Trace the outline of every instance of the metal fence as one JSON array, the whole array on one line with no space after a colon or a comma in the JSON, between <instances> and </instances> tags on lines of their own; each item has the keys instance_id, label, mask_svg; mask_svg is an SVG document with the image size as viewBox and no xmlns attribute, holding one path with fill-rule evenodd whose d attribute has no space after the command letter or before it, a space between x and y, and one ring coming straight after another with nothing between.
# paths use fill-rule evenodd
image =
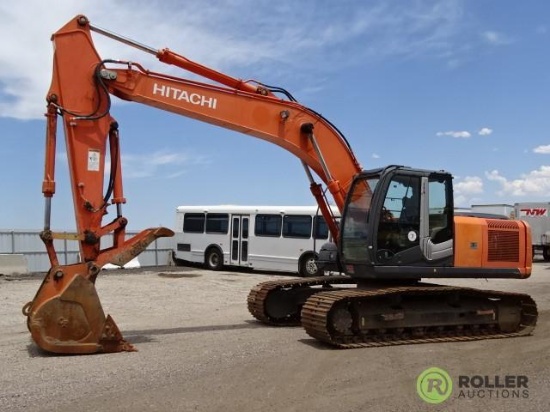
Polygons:
<instances>
[{"instance_id":1,"label":"metal fence","mask_svg":"<svg viewBox=\"0 0 550 412\"><path fill-rule=\"evenodd\" d=\"M50 264L45 247L39 236L40 230L0 230L0 254L21 254L25 256L29 272L44 272L49 270ZM147 249L137 257L141 267L154 266L160 266L169 264L171 260L171 255L173 248L173 238L158 238ZM77 263L79 260L79 249L77 241L55 239L54 242L58 255L59 263L63 265ZM106 236L101 239L102 248L106 248L112 246L112 237ZM128 239L139 232L127 232Z\"/></svg>"}]
</instances>

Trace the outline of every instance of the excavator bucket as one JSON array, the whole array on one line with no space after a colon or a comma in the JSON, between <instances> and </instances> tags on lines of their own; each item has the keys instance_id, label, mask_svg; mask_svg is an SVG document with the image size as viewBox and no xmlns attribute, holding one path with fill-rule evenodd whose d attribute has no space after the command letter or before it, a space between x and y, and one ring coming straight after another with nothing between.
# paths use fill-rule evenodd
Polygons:
<instances>
[{"instance_id":1,"label":"excavator bucket","mask_svg":"<svg viewBox=\"0 0 550 412\"><path fill-rule=\"evenodd\" d=\"M39 347L46 351L61 354L87 354L101 352L135 351L134 346L124 340L120 331L112 318L104 313L95 286L95 280L106 260L122 265L141 252L158 237L174 235L171 230L164 228L157 228L146 230L130 239L115 253L108 251L101 254L97 261L63 266L55 266L50 269L43 281L34 299L23 307L23 313L27 318L27 325L33 339Z\"/></svg>"},{"instance_id":2,"label":"excavator bucket","mask_svg":"<svg viewBox=\"0 0 550 412\"><path fill-rule=\"evenodd\" d=\"M132 351L136 349L124 340L118 328L110 316L105 316L94 283L95 277L99 270L94 266L84 263L74 265L52 268L46 276L34 300L30 302L23 308L23 312L27 317L27 324L33 339L39 347L49 352L63 354L84 354L100 352L109 352Z\"/></svg>"}]
</instances>

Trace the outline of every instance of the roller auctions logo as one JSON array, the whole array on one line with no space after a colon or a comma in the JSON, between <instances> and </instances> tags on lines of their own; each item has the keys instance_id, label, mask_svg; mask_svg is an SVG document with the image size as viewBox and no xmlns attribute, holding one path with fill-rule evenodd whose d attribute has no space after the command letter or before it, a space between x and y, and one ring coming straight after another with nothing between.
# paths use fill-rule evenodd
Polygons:
<instances>
[{"instance_id":1,"label":"roller auctions logo","mask_svg":"<svg viewBox=\"0 0 550 412\"><path fill-rule=\"evenodd\" d=\"M448 399L452 392L453 385L452 380L447 372L440 368L432 367L423 371L417 378L417 392L421 399L422 399L426 402L433 404L438 404L443 402Z\"/></svg>"},{"instance_id":2,"label":"roller auctions logo","mask_svg":"<svg viewBox=\"0 0 550 412\"><path fill-rule=\"evenodd\" d=\"M527 376L523 375L497 375L491 376L483 375L458 375L456 399L492 399L496 400L521 399L525 399L529 398L529 380ZM453 391L453 382L449 374L443 369L436 367L430 367L422 372L418 377L416 383L416 387L419 397L427 403L438 404L447 400L451 395Z\"/></svg>"}]
</instances>

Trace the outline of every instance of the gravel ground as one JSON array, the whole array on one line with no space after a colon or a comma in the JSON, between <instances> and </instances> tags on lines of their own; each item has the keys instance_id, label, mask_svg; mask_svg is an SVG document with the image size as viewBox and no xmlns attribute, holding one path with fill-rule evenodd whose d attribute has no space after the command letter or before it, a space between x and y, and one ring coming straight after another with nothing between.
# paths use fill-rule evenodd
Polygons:
<instances>
[{"instance_id":1,"label":"gravel ground","mask_svg":"<svg viewBox=\"0 0 550 412\"><path fill-rule=\"evenodd\" d=\"M271 274L207 271L196 268L161 268L156 271L142 270L112 271L99 275L97 289L105 311L113 316L126 339L138 346L139 352L80 356L55 356L43 353L32 343L20 308L34 296L42 277L0 278L0 388L0 411L302 411L526 411L544 411L550 403L550 265L539 261L530 280L493 280L448 281L444 283L527 293L536 299L539 309L539 322L533 337L458 343L412 345L369 349L337 350L317 343L300 328L274 328L261 325L248 314L245 301L250 288L259 282L282 277ZM528 377L528 397L510 398L479 392L471 399L460 397L456 386L458 375L504 376L509 375L524 375ZM444 368L456 384L452 394L443 404L431 405L421 400L416 392L416 379L422 371L433 366Z\"/></svg>"}]
</instances>

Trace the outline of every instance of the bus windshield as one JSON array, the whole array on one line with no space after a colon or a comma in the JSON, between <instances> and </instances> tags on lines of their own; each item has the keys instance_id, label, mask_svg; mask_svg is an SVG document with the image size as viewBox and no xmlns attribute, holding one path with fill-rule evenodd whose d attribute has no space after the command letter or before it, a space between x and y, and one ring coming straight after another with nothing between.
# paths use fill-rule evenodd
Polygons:
<instances>
[{"instance_id":1,"label":"bus windshield","mask_svg":"<svg viewBox=\"0 0 550 412\"><path fill-rule=\"evenodd\" d=\"M367 262L367 235L367 226L373 193L380 177L367 177L363 179L356 180L351 188L351 192L344 217L341 224L342 228L341 237L341 243L342 251L347 261L362 262Z\"/></svg>"}]
</instances>

